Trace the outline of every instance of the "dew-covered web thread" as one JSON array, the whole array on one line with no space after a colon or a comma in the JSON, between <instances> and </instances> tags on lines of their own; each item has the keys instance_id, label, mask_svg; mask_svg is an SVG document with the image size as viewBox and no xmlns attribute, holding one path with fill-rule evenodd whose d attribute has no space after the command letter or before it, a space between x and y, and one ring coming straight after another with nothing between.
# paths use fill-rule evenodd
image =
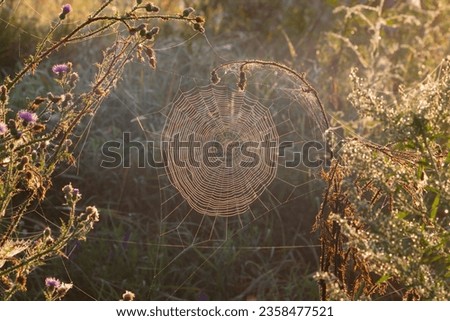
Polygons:
<instances>
[{"instance_id":1,"label":"dew-covered web thread","mask_svg":"<svg viewBox=\"0 0 450 321\"><path fill-rule=\"evenodd\" d=\"M162 112L165 122L161 134L161 156L164 160L164 169L159 171L158 179L160 184L161 204L161 235L172 234L185 246L215 240L226 240L230 235L272 211L276 211L289 202L314 192L313 182L320 182L318 173L321 167L306 166L300 159L304 145L312 141L323 145L323 135L327 125L315 96L308 90L296 84L290 78L274 87L266 84L273 80L266 75L265 79L260 78L243 91L237 89L235 85L220 85L195 86L186 91L179 90L175 100ZM248 148L254 154L250 157L238 149L227 150L227 146L237 142L241 144L254 144L255 148ZM208 150L211 154L205 155L204 144L221 144L224 157L209 157L209 164L205 159L218 151L213 145ZM323 156L318 147L307 157L315 159ZM179 142L187 143L186 148L177 148L174 144L176 136ZM287 148L279 149L283 144L290 144ZM195 149L192 142L201 147ZM299 205L299 216L303 211ZM252 93L260 93L258 97ZM181 160L184 166L179 166Z\"/></svg>"},{"instance_id":2,"label":"dew-covered web thread","mask_svg":"<svg viewBox=\"0 0 450 321\"><path fill-rule=\"evenodd\" d=\"M277 162L277 148L279 139L275 125L268 109L255 100L245 95L244 91L234 91L222 86L209 86L204 88L193 89L180 96L174 103L165 126L162 136L164 142L173 141L174 136L178 134L180 141L188 142L190 137L202 146L211 142L216 142L225 149L226 157L223 161L214 158L207 163L203 148L193 148L193 157L199 162L189 162L188 148L182 148L180 158L187 166L177 166L174 149L170 146L164 150L167 161L166 171L170 181L192 208L201 214L213 216L230 216L242 214L248 211L250 205L275 178ZM251 151L258 156L259 162L256 157L251 158L247 157L237 149L226 149L236 142L263 142L265 141L273 142L274 147L267 146L267 151L261 146L256 147ZM213 150L212 156L218 147L212 145L209 151Z\"/></svg>"}]
</instances>

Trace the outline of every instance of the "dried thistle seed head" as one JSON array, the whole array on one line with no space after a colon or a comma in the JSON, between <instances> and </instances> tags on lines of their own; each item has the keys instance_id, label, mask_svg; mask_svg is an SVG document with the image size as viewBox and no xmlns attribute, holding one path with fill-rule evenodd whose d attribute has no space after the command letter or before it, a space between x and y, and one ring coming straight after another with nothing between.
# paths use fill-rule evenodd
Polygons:
<instances>
[{"instance_id":1,"label":"dried thistle seed head","mask_svg":"<svg viewBox=\"0 0 450 321\"><path fill-rule=\"evenodd\" d=\"M151 57L149 60L149 62L150 66L154 69L156 69L156 67L157 61L155 57Z\"/></svg>"},{"instance_id":2,"label":"dried thistle seed head","mask_svg":"<svg viewBox=\"0 0 450 321\"><path fill-rule=\"evenodd\" d=\"M62 97L60 96L54 96L51 98L49 98L52 103L58 103L62 101Z\"/></svg>"},{"instance_id":3,"label":"dried thistle seed head","mask_svg":"<svg viewBox=\"0 0 450 321\"><path fill-rule=\"evenodd\" d=\"M61 284L57 289L57 293L59 297L63 297L73 286L73 284L71 283L61 283Z\"/></svg>"},{"instance_id":4,"label":"dried thistle seed head","mask_svg":"<svg viewBox=\"0 0 450 321\"><path fill-rule=\"evenodd\" d=\"M39 144L39 148L43 150L45 150L49 144L49 142L47 141L43 141Z\"/></svg>"},{"instance_id":5,"label":"dried thistle seed head","mask_svg":"<svg viewBox=\"0 0 450 321\"><path fill-rule=\"evenodd\" d=\"M36 123L33 127L33 131L37 132L41 132L41 131L45 130L46 126L42 124L38 123Z\"/></svg>"},{"instance_id":6,"label":"dried thistle seed head","mask_svg":"<svg viewBox=\"0 0 450 321\"><path fill-rule=\"evenodd\" d=\"M191 8L193 7L189 7L185 9L184 8L182 15L184 17L188 17L191 13L195 12L195 9Z\"/></svg>"},{"instance_id":7,"label":"dried thistle seed head","mask_svg":"<svg viewBox=\"0 0 450 321\"><path fill-rule=\"evenodd\" d=\"M79 77L78 73L75 72L70 75L69 84L72 87L74 87L79 79Z\"/></svg>"},{"instance_id":8,"label":"dried thistle seed head","mask_svg":"<svg viewBox=\"0 0 450 321\"><path fill-rule=\"evenodd\" d=\"M94 93L100 96L104 96L105 95L105 91L101 88L99 88L97 87L94 91Z\"/></svg>"},{"instance_id":9,"label":"dried thistle seed head","mask_svg":"<svg viewBox=\"0 0 450 321\"><path fill-rule=\"evenodd\" d=\"M0 101L4 103L6 103L7 102L9 97L8 94L8 90L6 86L5 85L1 85L0 88Z\"/></svg>"},{"instance_id":10,"label":"dried thistle seed head","mask_svg":"<svg viewBox=\"0 0 450 321\"><path fill-rule=\"evenodd\" d=\"M151 33L153 35L157 35L159 33L160 29L159 27L154 27L148 32Z\"/></svg>"},{"instance_id":11,"label":"dried thistle seed head","mask_svg":"<svg viewBox=\"0 0 450 321\"><path fill-rule=\"evenodd\" d=\"M137 5L140 5L141 4L143 0L136 0Z\"/></svg>"},{"instance_id":12,"label":"dried thistle seed head","mask_svg":"<svg viewBox=\"0 0 450 321\"><path fill-rule=\"evenodd\" d=\"M244 90L246 86L246 76L245 72L244 72L241 67L240 76L240 78L238 83L238 87L242 90Z\"/></svg>"},{"instance_id":13,"label":"dried thistle seed head","mask_svg":"<svg viewBox=\"0 0 450 321\"><path fill-rule=\"evenodd\" d=\"M38 96L40 97L36 97L33 103L33 104L37 104L38 105L47 100L45 99L47 98L42 97Z\"/></svg>"},{"instance_id":14,"label":"dried thistle seed head","mask_svg":"<svg viewBox=\"0 0 450 321\"><path fill-rule=\"evenodd\" d=\"M160 9L152 3L148 3L145 7L146 11L149 12L159 12Z\"/></svg>"},{"instance_id":15,"label":"dried thistle seed head","mask_svg":"<svg viewBox=\"0 0 450 321\"><path fill-rule=\"evenodd\" d=\"M202 33L205 31L204 27L199 23L194 23L193 28L195 28L193 29Z\"/></svg>"},{"instance_id":16,"label":"dried thistle seed head","mask_svg":"<svg viewBox=\"0 0 450 321\"><path fill-rule=\"evenodd\" d=\"M28 156L23 156L21 159L20 164L25 165L29 163L29 159Z\"/></svg>"},{"instance_id":17,"label":"dried thistle seed head","mask_svg":"<svg viewBox=\"0 0 450 321\"><path fill-rule=\"evenodd\" d=\"M52 233L51 234L51 229L48 227L46 227L43 232L43 237L46 238L50 237Z\"/></svg>"},{"instance_id":18,"label":"dried thistle seed head","mask_svg":"<svg viewBox=\"0 0 450 321\"><path fill-rule=\"evenodd\" d=\"M127 290L126 290L124 294L122 296L123 301L133 301L135 297L135 294L134 293Z\"/></svg>"},{"instance_id":19,"label":"dried thistle seed head","mask_svg":"<svg viewBox=\"0 0 450 321\"><path fill-rule=\"evenodd\" d=\"M28 172L25 172L24 176L27 181L31 180L33 177L33 173L30 171L26 171Z\"/></svg>"},{"instance_id":20,"label":"dried thistle seed head","mask_svg":"<svg viewBox=\"0 0 450 321\"><path fill-rule=\"evenodd\" d=\"M73 143L71 139L65 139L63 143L65 145L63 146L70 147Z\"/></svg>"},{"instance_id":21,"label":"dried thistle seed head","mask_svg":"<svg viewBox=\"0 0 450 321\"><path fill-rule=\"evenodd\" d=\"M69 185L65 185L62 189L63 193L66 195L71 194L73 192L73 188L71 184L67 184Z\"/></svg>"},{"instance_id":22,"label":"dried thistle seed head","mask_svg":"<svg viewBox=\"0 0 450 321\"><path fill-rule=\"evenodd\" d=\"M211 74L211 80L213 84L217 84L220 80L220 79L217 74L216 71L212 71Z\"/></svg>"},{"instance_id":23,"label":"dried thistle seed head","mask_svg":"<svg viewBox=\"0 0 450 321\"><path fill-rule=\"evenodd\" d=\"M197 16L195 19L196 22L199 23L203 24L205 22L205 18L201 16Z\"/></svg>"},{"instance_id":24,"label":"dried thistle seed head","mask_svg":"<svg viewBox=\"0 0 450 321\"><path fill-rule=\"evenodd\" d=\"M153 40L153 36L154 36L151 32L147 32L145 35L146 39L149 40Z\"/></svg>"},{"instance_id":25,"label":"dried thistle seed head","mask_svg":"<svg viewBox=\"0 0 450 321\"><path fill-rule=\"evenodd\" d=\"M26 290L26 288L27 278L25 274L21 273L20 272L17 276L16 280L16 284L20 287L22 291Z\"/></svg>"},{"instance_id":26,"label":"dried thistle seed head","mask_svg":"<svg viewBox=\"0 0 450 321\"><path fill-rule=\"evenodd\" d=\"M145 47L145 52L149 59L153 57L154 57L154 51L153 49L149 47Z\"/></svg>"}]
</instances>

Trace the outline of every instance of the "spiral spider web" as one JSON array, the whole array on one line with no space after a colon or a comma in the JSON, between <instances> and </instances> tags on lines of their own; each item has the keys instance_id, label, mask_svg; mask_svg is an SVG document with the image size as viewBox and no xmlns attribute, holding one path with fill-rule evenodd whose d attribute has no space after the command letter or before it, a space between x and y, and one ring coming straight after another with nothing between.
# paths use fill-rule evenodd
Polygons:
<instances>
[{"instance_id":1,"label":"spiral spider web","mask_svg":"<svg viewBox=\"0 0 450 321\"><path fill-rule=\"evenodd\" d=\"M229 68L220 84L198 84L191 79L182 81L173 101L159 111L145 117L152 119L153 137L159 137L159 145L156 152L164 166L158 170L161 203L160 236L169 242L186 248L197 245L214 247L247 228L250 224L271 213L279 213L285 205L293 205L300 216L303 208L296 206L293 202L314 193L320 187L318 174L321 166L309 166L299 158L304 157L315 160L326 157L326 151L315 147L309 155L305 155L304 146L310 141L324 147L323 134L328 127L317 98L306 87L293 77L280 74L268 68L251 70L247 88L243 91L236 89L236 69ZM227 150L227 146L234 143L240 146L250 141L256 144L250 149L252 157L238 149ZM194 146L194 142L202 147L211 142L223 146L223 154L218 155L216 145L206 149ZM178 149L173 146L175 136L186 145ZM209 162L205 163L205 158L210 155ZM264 141L273 144L263 146Z\"/></svg>"}]
</instances>

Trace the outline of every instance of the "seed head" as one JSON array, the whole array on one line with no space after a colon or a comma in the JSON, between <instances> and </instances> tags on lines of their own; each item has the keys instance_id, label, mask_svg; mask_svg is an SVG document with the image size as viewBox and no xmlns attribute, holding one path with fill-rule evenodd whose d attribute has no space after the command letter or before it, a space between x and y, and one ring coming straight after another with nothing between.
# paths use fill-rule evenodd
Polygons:
<instances>
[{"instance_id":1,"label":"seed head","mask_svg":"<svg viewBox=\"0 0 450 321\"><path fill-rule=\"evenodd\" d=\"M189 7L185 9L184 8L182 15L184 17L188 17L191 13L195 12L195 9L191 8L193 7Z\"/></svg>"},{"instance_id":2,"label":"seed head","mask_svg":"<svg viewBox=\"0 0 450 321\"><path fill-rule=\"evenodd\" d=\"M216 71L212 71L211 74L211 80L213 84L217 84L220 80L220 79L217 74Z\"/></svg>"},{"instance_id":3,"label":"seed head","mask_svg":"<svg viewBox=\"0 0 450 321\"><path fill-rule=\"evenodd\" d=\"M126 290L124 294L122 295L123 301L133 301L135 297L135 294L134 293L127 290Z\"/></svg>"}]
</instances>

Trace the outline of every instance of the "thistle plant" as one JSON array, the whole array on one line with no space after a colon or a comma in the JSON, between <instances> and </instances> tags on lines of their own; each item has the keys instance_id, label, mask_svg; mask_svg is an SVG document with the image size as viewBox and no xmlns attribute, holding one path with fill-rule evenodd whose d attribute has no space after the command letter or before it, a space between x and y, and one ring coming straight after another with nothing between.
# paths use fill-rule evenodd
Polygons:
<instances>
[{"instance_id":1,"label":"thistle plant","mask_svg":"<svg viewBox=\"0 0 450 321\"><path fill-rule=\"evenodd\" d=\"M58 38L67 17L76 9L66 3L46 34L36 47L36 52L25 61L22 68L14 75L6 77L0 85L0 295L0 299L9 299L18 291L26 291L28 275L52 257L65 257L64 249L71 240L84 240L100 218L99 211L93 206L81 207L80 203L82 199L80 191L69 183L62 190L65 199L64 210L57 224L43 219L38 230L23 229L24 223L35 208L44 201L52 185L53 174L64 166L75 164L74 147L85 120L93 117L106 98L117 84L126 65L134 59L145 61L152 67L156 67L156 57L152 47L159 32L158 21L183 21L199 32L203 32L203 18L193 15L193 11L174 14L160 14L160 9L151 3L137 1L129 10L111 15L105 14L105 10L113 1L107 0L85 20ZM76 69L76 61L55 61L52 71L58 89L47 93L39 92L24 106L13 105L11 98L17 85L33 75L43 61L52 58L53 54L63 47L111 32L117 35L110 45L104 50L102 60L96 63L97 70L88 89L80 90L77 85L83 73ZM50 300L61 299L73 285L48 277L43 283L45 298Z\"/></svg>"}]
</instances>

